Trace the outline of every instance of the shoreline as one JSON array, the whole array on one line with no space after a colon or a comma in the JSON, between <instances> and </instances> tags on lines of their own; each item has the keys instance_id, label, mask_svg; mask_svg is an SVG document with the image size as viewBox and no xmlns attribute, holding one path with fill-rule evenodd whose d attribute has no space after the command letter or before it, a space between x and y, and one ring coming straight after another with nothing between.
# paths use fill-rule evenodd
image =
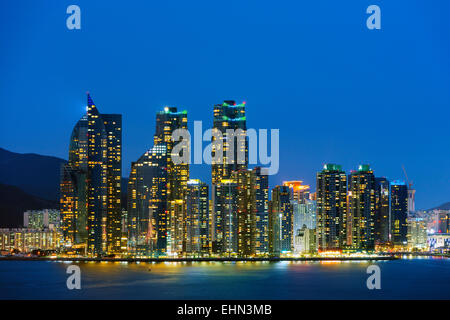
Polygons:
<instances>
[{"instance_id":1,"label":"shoreline","mask_svg":"<svg viewBox=\"0 0 450 320\"><path fill-rule=\"evenodd\" d=\"M290 257L280 258L228 258L224 257L218 258L97 258L79 257L75 258L63 257L52 258L48 257L0 257L0 261L50 261L73 262L126 262L130 263L141 262L274 262L293 261L291 262L300 261L375 261L379 260L384 261L397 260L402 258L398 256L391 255L387 256L361 257L304 257L294 258Z\"/></svg>"}]
</instances>

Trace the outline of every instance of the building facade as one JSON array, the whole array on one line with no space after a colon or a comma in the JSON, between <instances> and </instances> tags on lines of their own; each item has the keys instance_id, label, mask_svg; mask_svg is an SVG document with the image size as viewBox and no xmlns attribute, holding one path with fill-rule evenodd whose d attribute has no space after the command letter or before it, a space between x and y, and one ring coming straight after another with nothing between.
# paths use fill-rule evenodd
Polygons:
<instances>
[{"instance_id":1,"label":"building facade","mask_svg":"<svg viewBox=\"0 0 450 320\"><path fill-rule=\"evenodd\" d=\"M347 228L348 232L347 241L347 245L359 250L372 250L376 247L374 238L375 234L376 191L376 187L375 178L373 172L368 165L360 165L357 171L351 172L348 179L348 213Z\"/></svg>"},{"instance_id":2,"label":"building facade","mask_svg":"<svg viewBox=\"0 0 450 320\"><path fill-rule=\"evenodd\" d=\"M263 255L268 253L268 233L269 203L269 197L268 176L261 173L261 167L257 167L253 169L255 177L256 217L256 234L255 253L259 255Z\"/></svg>"},{"instance_id":3,"label":"building facade","mask_svg":"<svg viewBox=\"0 0 450 320\"><path fill-rule=\"evenodd\" d=\"M376 199L375 222L375 244L387 244L391 240L390 231L390 220L390 185L389 181L385 178L375 178L376 192Z\"/></svg>"},{"instance_id":4,"label":"building facade","mask_svg":"<svg viewBox=\"0 0 450 320\"><path fill-rule=\"evenodd\" d=\"M291 202L291 194L289 186L277 186L272 189L272 198L270 203L269 224L269 253L274 256L279 256L280 254L291 253L293 249L293 208Z\"/></svg>"},{"instance_id":5,"label":"building facade","mask_svg":"<svg viewBox=\"0 0 450 320\"><path fill-rule=\"evenodd\" d=\"M338 250L344 247L347 243L347 176L340 165L330 164L326 164L321 172L317 173L316 193L317 209L316 218L317 219L316 228L318 247L318 251Z\"/></svg>"},{"instance_id":6,"label":"building facade","mask_svg":"<svg viewBox=\"0 0 450 320\"><path fill-rule=\"evenodd\" d=\"M101 114L88 93L87 100L87 113L78 121L72 133L69 150L69 162L63 166L61 173L61 193L60 202L64 240L66 247L86 245L87 253L91 255L102 255L108 253L118 253L121 249L120 241L121 237L121 189L122 131L121 114Z\"/></svg>"},{"instance_id":7,"label":"building facade","mask_svg":"<svg viewBox=\"0 0 450 320\"><path fill-rule=\"evenodd\" d=\"M219 183L224 179L230 179L233 171L243 170L247 169L248 161L248 144L246 134L245 102L239 105L235 101L229 100L221 104L216 104L214 107L213 130L219 132L222 137L221 144L223 148L220 150L215 150L215 143L219 143L213 135L212 140L212 185ZM216 153L220 151L221 158ZM233 130L231 135L229 130Z\"/></svg>"},{"instance_id":8,"label":"building facade","mask_svg":"<svg viewBox=\"0 0 450 320\"><path fill-rule=\"evenodd\" d=\"M190 179L187 184L186 201L186 251L187 255L198 256L209 256L211 247L210 244L210 229L209 222L210 218L209 209L209 188L207 184L197 179Z\"/></svg>"},{"instance_id":9,"label":"building facade","mask_svg":"<svg viewBox=\"0 0 450 320\"><path fill-rule=\"evenodd\" d=\"M165 254L167 245L167 178L167 152L165 144L156 145L140 157L137 161L132 163L128 183L127 217L128 249L131 254L141 256L156 256Z\"/></svg>"},{"instance_id":10,"label":"building facade","mask_svg":"<svg viewBox=\"0 0 450 320\"><path fill-rule=\"evenodd\" d=\"M403 246L407 244L407 235L408 201L408 189L406 185L403 181L393 181L390 186L391 192L391 233L392 241L394 245Z\"/></svg>"}]
</instances>

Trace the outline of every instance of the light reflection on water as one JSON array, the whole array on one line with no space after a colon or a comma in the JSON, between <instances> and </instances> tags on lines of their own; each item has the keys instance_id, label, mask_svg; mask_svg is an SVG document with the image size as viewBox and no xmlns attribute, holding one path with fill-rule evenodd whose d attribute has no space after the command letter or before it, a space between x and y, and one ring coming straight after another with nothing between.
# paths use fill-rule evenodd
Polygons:
<instances>
[{"instance_id":1,"label":"light reflection on water","mask_svg":"<svg viewBox=\"0 0 450 320\"><path fill-rule=\"evenodd\" d=\"M68 290L65 283L68 276L66 273L67 263L53 261L49 262L35 261L0 261L0 298L17 299L23 298L62 299L242 299L430 299L450 299L450 260L422 258L391 261L337 261L229 262L143 262L139 263L115 262L83 262L75 263L81 267L82 290ZM367 275L366 268L372 264L376 264L381 267L382 290L368 290L366 286Z\"/></svg>"}]
</instances>

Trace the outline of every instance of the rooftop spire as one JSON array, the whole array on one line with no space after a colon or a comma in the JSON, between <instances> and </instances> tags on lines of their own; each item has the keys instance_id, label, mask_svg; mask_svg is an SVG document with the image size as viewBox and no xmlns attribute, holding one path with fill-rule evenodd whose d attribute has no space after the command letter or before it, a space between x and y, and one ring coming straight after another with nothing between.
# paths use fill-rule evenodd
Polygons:
<instances>
[{"instance_id":1,"label":"rooftop spire","mask_svg":"<svg viewBox=\"0 0 450 320\"><path fill-rule=\"evenodd\" d=\"M99 114L98 110L95 105L91 97L89 92L87 92L87 113L90 114Z\"/></svg>"},{"instance_id":2,"label":"rooftop spire","mask_svg":"<svg viewBox=\"0 0 450 320\"><path fill-rule=\"evenodd\" d=\"M94 103L90 95L89 90L87 93L87 103L88 107L92 107L90 106L94 105Z\"/></svg>"}]
</instances>

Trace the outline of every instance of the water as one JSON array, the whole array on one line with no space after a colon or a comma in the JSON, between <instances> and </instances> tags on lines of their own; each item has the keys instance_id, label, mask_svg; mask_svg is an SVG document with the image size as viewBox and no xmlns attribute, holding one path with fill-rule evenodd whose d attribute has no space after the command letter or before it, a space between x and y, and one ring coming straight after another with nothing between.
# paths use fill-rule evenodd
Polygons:
<instances>
[{"instance_id":1,"label":"water","mask_svg":"<svg viewBox=\"0 0 450 320\"><path fill-rule=\"evenodd\" d=\"M77 263L81 269L81 290L68 290L66 286L67 277L66 270L69 263L36 261L0 261L0 299L450 299L450 259L428 258L373 262L381 268L381 290L368 290L366 284L367 277L366 268L373 263L365 262L240 262L234 263L212 262L178 263L103 263L93 262Z\"/></svg>"}]
</instances>

